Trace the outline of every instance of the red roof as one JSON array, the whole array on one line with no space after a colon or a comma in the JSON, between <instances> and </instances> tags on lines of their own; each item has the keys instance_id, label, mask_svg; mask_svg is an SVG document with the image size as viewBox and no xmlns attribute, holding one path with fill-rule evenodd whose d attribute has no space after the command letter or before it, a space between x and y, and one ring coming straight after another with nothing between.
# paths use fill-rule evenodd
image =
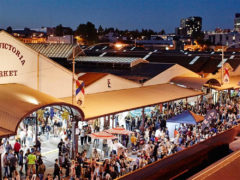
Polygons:
<instances>
[{"instance_id":1,"label":"red roof","mask_svg":"<svg viewBox=\"0 0 240 180\"><path fill-rule=\"evenodd\" d=\"M88 86L99 80L109 74L107 73L87 73L83 75L78 78L78 80L84 81L85 85L86 88Z\"/></svg>"},{"instance_id":2,"label":"red roof","mask_svg":"<svg viewBox=\"0 0 240 180\"><path fill-rule=\"evenodd\" d=\"M89 137L96 139L114 139L117 137L109 133L102 131L99 132L94 133L88 135L91 136Z\"/></svg>"}]
</instances>

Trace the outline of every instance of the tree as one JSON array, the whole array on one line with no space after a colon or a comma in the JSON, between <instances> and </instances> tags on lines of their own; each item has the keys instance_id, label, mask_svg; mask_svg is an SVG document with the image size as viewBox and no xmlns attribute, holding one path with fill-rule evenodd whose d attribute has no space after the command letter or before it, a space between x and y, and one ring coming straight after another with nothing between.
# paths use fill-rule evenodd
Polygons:
<instances>
[{"instance_id":1,"label":"tree","mask_svg":"<svg viewBox=\"0 0 240 180\"><path fill-rule=\"evenodd\" d=\"M165 35L165 30L163 29L158 33L161 35Z\"/></svg>"},{"instance_id":2,"label":"tree","mask_svg":"<svg viewBox=\"0 0 240 180\"><path fill-rule=\"evenodd\" d=\"M100 25L97 31L98 35L103 35L104 31L104 30L101 25Z\"/></svg>"},{"instance_id":3,"label":"tree","mask_svg":"<svg viewBox=\"0 0 240 180\"><path fill-rule=\"evenodd\" d=\"M69 27L63 27L63 35L73 35L73 30Z\"/></svg>"},{"instance_id":4,"label":"tree","mask_svg":"<svg viewBox=\"0 0 240 180\"><path fill-rule=\"evenodd\" d=\"M24 30L25 37L30 37L31 36L31 32L30 28L25 27Z\"/></svg>"},{"instance_id":5,"label":"tree","mask_svg":"<svg viewBox=\"0 0 240 180\"><path fill-rule=\"evenodd\" d=\"M60 25L56 26L55 31L55 35L58 36L63 36L63 27L61 23Z\"/></svg>"},{"instance_id":6,"label":"tree","mask_svg":"<svg viewBox=\"0 0 240 180\"><path fill-rule=\"evenodd\" d=\"M80 36L90 44L95 43L96 43L97 39L98 41L97 31L95 27L95 25L90 22L85 23L87 24L80 24L76 30L75 33L75 35Z\"/></svg>"},{"instance_id":7,"label":"tree","mask_svg":"<svg viewBox=\"0 0 240 180\"><path fill-rule=\"evenodd\" d=\"M9 34L12 34L13 30L12 32L12 27L10 26L8 26L6 30Z\"/></svg>"}]
</instances>

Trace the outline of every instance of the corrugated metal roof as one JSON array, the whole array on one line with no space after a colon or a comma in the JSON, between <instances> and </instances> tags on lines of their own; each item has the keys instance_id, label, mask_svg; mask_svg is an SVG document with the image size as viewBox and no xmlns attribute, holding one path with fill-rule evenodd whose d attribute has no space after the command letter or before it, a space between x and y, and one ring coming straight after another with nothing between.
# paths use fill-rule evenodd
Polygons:
<instances>
[{"instance_id":1,"label":"corrugated metal roof","mask_svg":"<svg viewBox=\"0 0 240 180\"><path fill-rule=\"evenodd\" d=\"M73 44L28 44L30 47L42 54L48 57L53 58L67 58L71 53L74 46Z\"/></svg>"},{"instance_id":2,"label":"corrugated metal roof","mask_svg":"<svg viewBox=\"0 0 240 180\"><path fill-rule=\"evenodd\" d=\"M134 61L140 59L137 57L101 57L97 56L99 57L93 56L78 56L80 57L76 58L76 61L87 62L106 63L115 63L126 64L130 64Z\"/></svg>"}]
</instances>

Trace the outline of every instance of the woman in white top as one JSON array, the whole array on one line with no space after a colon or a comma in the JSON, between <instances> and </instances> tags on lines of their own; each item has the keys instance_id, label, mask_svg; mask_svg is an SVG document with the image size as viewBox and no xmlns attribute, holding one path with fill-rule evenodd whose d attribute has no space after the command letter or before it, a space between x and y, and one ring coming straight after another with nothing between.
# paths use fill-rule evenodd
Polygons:
<instances>
[{"instance_id":1,"label":"woman in white top","mask_svg":"<svg viewBox=\"0 0 240 180\"><path fill-rule=\"evenodd\" d=\"M31 146L32 145L33 135L32 129L29 125L27 133L27 142L28 146Z\"/></svg>"},{"instance_id":2,"label":"woman in white top","mask_svg":"<svg viewBox=\"0 0 240 180\"><path fill-rule=\"evenodd\" d=\"M75 161L73 160L72 159L70 170L70 174L71 178L75 179L76 177L75 165Z\"/></svg>"}]
</instances>

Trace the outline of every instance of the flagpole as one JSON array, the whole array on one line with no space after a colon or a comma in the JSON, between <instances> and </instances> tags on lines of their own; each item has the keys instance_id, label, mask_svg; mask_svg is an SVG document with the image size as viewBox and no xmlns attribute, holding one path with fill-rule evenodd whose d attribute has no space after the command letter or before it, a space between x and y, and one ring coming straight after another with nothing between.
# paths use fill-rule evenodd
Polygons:
<instances>
[{"instance_id":1,"label":"flagpole","mask_svg":"<svg viewBox=\"0 0 240 180\"><path fill-rule=\"evenodd\" d=\"M75 47L73 47L73 54L72 69L72 104L74 104L74 90L75 78L74 80L75 72Z\"/></svg>"},{"instance_id":2,"label":"flagpole","mask_svg":"<svg viewBox=\"0 0 240 180\"><path fill-rule=\"evenodd\" d=\"M223 85L223 71L224 57L224 46L222 44L222 61L221 74L221 85Z\"/></svg>"}]
</instances>

